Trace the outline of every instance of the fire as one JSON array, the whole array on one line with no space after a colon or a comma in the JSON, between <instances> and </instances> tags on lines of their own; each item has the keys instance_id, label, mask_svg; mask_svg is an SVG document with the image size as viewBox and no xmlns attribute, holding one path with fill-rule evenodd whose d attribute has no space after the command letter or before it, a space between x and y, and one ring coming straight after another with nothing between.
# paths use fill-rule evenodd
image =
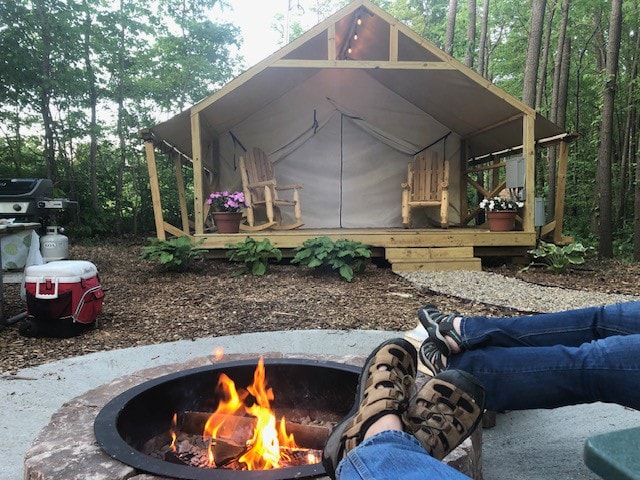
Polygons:
<instances>
[{"instance_id":1,"label":"fire","mask_svg":"<svg viewBox=\"0 0 640 480\"><path fill-rule=\"evenodd\" d=\"M262 470L279 468L282 460L289 460L283 449L297 448L293 435L289 435L286 430L286 421L283 416L278 424L274 413L270 407L270 403L274 398L273 390L267 386L263 357L260 358L254 374L253 383L244 390L237 391L235 384L225 373L220 375L217 387L217 394L220 399L216 410L208 419L203 430L203 440L209 441L208 456L210 466L215 468L216 464L214 451L215 439L220 438L228 438L230 432L225 432L224 428L234 416L243 416L247 414L255 419L255 426L251 435L246 442L247 449L238 460L248 470ZM251 395L253 402L249 404L245 403L249 400Z\"/></svg>"}]
</instances>

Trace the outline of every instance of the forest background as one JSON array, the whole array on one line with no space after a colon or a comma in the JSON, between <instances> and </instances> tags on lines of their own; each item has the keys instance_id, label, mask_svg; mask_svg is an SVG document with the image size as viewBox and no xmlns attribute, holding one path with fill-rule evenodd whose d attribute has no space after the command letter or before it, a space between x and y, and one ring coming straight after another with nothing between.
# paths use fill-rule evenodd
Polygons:
<instances>
[{"instance_id":1,"label":"forest background","mask_svg":"<svg viewBox=\"0 0 640 480\"><path fill-rule=\"evenodd\" d=\"M220 12L230 7L224 0L114 0L19 0L0 4L0 178L51 178L58 196L78 201L78 209L72 212L66 231L78 237L92 238L115 233L146 234L154 229L146 162L138 132L176 114L215 91L248 67L238 53L242 40L238 26L221 20ZM640 36L639 0L373 0L419 34L578 137L570 148L566 192L565 233L598 249L600 256L640 259L640 120L638 115ZM305 30L297 14L313 12L318 23L349 1L341 0L289 0L289 13L262 20L280 33L282 46ZM539 155L536 173L536 195L545 197L548 211L554 210L556 152L552 147ZM161 184L170 185L173 178L169 161L159 172ZM167 211L166 220L180 217L178 212ZM179 204L171 199L164 205Z\"/></svg>"}]
</instances>

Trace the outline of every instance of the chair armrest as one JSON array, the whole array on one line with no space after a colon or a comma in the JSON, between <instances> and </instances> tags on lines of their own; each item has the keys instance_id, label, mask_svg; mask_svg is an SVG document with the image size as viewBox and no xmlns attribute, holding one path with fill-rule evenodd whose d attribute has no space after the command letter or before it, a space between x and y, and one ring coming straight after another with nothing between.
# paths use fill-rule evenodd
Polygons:
<instances>
[{"instance_id":1,"label":"chair armrest","mask_svg":"<svg viewBox=\"0 0 640 480\"><path fill-rule=\"evenodd\" d=\"M273 186L275 185L275 181L273 180L265 180L267 181L263 181L254 183L248 185L248 188L256 188L268 186Z\"/></svg>"},{"instance_id":2,"label":"chair armrest","mask_svg":"<svg viewBox=\"0 0 640 480\"><path fill-rule=\"evenodd\" d=\"M287 190L302 189L303 187L303 185L295 185L291 184L293 185L278 185L274 188L277 190Z\"/></svg>"}]
</instances>

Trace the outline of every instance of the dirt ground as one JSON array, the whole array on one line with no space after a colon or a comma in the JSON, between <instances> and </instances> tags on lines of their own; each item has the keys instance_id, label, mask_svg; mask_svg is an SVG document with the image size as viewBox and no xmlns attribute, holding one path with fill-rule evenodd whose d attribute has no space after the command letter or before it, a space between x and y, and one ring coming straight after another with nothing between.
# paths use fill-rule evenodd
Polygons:
<instances>
[{"instance_id":1,"label":"dirt ground","mask_svg":"<svg viewBox=\"0 0 640 480\"><path fill-rule=\"evenodd\" d=\"M272 265L267 275L260 277L231 275L239 266L222 259L202 259L188 273L162 273L155 262L139 259L142 240L108 241L92 247L71 246L70 259L88 260L96 264L105 293L104 305L95 328L75 338L30 338L19 335L17 323L0 330L0 371L5 372L92 352L210 336L219 336L249 332L301 329L361 329L406 330L416 327L416 311L424 303L434 303L444 311L456 310L464 314L504 316L519 313L513 310L426 291L419 291L407 281L391 272L389 266L372 263L349 284L335 273L320 273L302 266L283 264ZM640 296L640 264L627 265L617 261L592 261L582 268L563 275L554 275L537 268L519 274L520 266L492 266L485 269L539 284ZM25 304L19 299L19 285L5 284L5 316L10 317L25 310Z\"/></svg>"}]
</instances>

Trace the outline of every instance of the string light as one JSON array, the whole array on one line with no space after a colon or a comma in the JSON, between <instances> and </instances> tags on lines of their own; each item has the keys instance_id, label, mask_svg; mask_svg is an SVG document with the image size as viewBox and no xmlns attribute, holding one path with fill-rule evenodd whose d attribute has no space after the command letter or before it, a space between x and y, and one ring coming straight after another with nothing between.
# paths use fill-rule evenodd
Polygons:
<instances>
[{"instance_id":1,"label":"string light","mask_svg":"<svg viewBox=\"0 0 640 480\"><path fill-rule=\"evenodd\" d=\"M354 40L357 40L358 39L358 35L356 32L353 37Z\"/></svg>"},{"instance_id":2,"label":"string light","mask_svg":"<svg viewBox=\"0 0 640 480\"><path fill-rule=\"evenodd\" d=\"M362 24L362 20L358 15L357 20L357 25L361 25Z\"/></svg>"}]
</instances>

